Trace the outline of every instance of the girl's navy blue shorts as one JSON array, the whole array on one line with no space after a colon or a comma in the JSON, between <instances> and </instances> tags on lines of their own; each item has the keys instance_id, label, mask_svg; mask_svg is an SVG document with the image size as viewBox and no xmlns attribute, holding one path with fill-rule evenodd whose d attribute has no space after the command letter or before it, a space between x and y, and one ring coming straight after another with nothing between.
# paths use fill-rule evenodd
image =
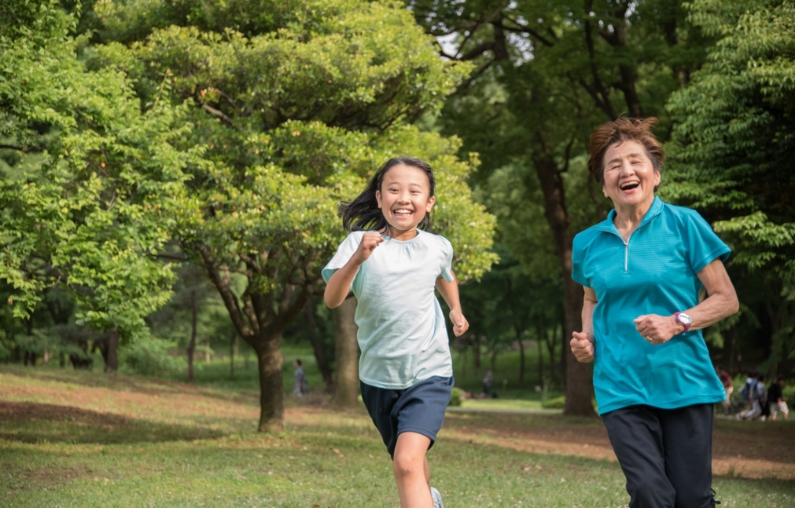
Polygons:
<instances>
[{"instance_id":1,"label":"girl's navy blue shorts","mask_svg":"<svg viewBox=\"0 0 800 508\"><path fill-rule=\"evenodd\" d=\"M393 457L398 435L404 432L415 432L428 437L431 441L429 448L433 446L438 432L443 427L445 412L451 397L451 390L454 385L454 377L449 378L434 376L405 389L400 390L384 389L360 383L362 399L375 425L379 431L389 454Z\"/></svg>"}]
</instances>

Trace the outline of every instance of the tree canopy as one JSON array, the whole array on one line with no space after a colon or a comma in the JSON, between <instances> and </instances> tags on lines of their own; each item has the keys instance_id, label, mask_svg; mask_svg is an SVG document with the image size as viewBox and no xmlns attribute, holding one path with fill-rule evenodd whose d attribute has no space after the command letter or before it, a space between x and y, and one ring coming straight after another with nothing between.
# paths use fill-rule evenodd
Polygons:
<instances>
[{"instance_id":1,"label":"tree canopy","mask_svg":"<svg viewBox=\"0 0 800 508\"><path fill-rule=\"evenodd\" d=\"M203 153L186 168L185 196L173 217L172 233L185 255L202 265L219 292L239 334L256 349L262 375L262 431L282 426L281 334L305 306L309 296L322 290L321 267L332 255L344 234L337 213L337 204L354 198L366 185L366 179L389 157L408 154L423 158L434 167L439 184L432 228L450 238L456 253L454 268L463 279L478 277L496 258L489 250L494 221L473 199L466 181L478 159L458 160L459 140L421 131L409 123L440 107L443 99L468 72L470 65L444 62L435 52L432 40L414 25L413 16L398 5L349 1L311 1L282 5L273 4L243 25L239 4L193 3L208 11L185 10L172 2L112 3L96 5L105 44L93 47L92 66L124 73L133 82L143 105L167 100L193 128L175 145L186 150L199 146ZM238 295L230 285L232 273L240 273L248 279L245 291Z\"/></svg>"},{"instance_id":2,"label":"tree canopy","mask_svg":"<svg viewBox=\"0 0 800 508\"><path fill-rule=\"evenodd\" d=\"M8 302L14 304L14 315L26 317L42 302L46 288L65 287L77 305L77 321L104 330L114 329L123 339L147 332L143 318L167 301L173 277L170 267L154 258L169 237L168 212L183 194L184 166L195 150L179 150L174 142L190 131L180 118L181 110L162 103L143 109L125 75L111 69L89 70L77 53L86 40L68 35L75 21L52 2L17 2L35 10L35 22L26 21L23 7L3 27L0 42L3 64L0 68L0 168L4 176L0 182L0 242L0 276L14 288Z\"/></svg>"}]
</instances>

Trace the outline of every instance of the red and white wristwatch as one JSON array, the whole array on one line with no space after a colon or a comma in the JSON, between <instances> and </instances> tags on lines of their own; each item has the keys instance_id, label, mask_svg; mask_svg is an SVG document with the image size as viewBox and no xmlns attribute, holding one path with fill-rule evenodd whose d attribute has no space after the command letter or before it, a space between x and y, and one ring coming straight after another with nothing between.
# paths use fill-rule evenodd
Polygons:
<instances>
[{"instance_id":1,"label":"red and white wristwatch","mask_svg":"<svg viewBox=\"0 0 800 508\"><path fill-rule=\"evenodd\" d=\"M675 312L674 315L676 322L682 325L684 329L684 333L688 332L693 322L692 318L687 313L683 312Z\"/></svg>"}]
</instances>

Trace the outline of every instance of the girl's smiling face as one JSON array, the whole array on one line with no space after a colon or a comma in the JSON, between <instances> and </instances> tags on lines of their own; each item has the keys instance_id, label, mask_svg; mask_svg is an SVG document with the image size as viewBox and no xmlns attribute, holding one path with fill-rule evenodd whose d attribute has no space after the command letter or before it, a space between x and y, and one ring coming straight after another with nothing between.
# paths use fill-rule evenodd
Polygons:
<instances>
[{"instance_id":1,"label":"girl's smiling face","mask_svg":"<svg viewBox=\"0 0 800 508\"><path fill-rule=\"evenodd\" d=\"M430 194L430 185L427 174L421 169L403 164L397 164L389 169L383 176L380 190L376 192L376 199L384 217L393 230L386 233L399 240L407 240L416 236L416 227L424 220L426 213L431 211L436 198Z\"/></svg>"}]
</instances>

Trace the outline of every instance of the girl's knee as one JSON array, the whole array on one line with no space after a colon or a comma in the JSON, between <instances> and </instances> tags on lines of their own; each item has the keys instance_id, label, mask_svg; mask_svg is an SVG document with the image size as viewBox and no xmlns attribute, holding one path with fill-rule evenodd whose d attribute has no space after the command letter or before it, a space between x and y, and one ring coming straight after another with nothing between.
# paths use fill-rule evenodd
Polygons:
<instances>
[{"instance_id":1,"label":"girl's knee","mask_svg":"<svg viewBox=\"0 0 800 508\"><path fill-rule=\"evenodd\" d=\"M393 468L396 476L407 477L424 472L424 455L418 457L418 454L408 453L397 453L396 451L393 462Z\"/></svg>"}]
</instances>

